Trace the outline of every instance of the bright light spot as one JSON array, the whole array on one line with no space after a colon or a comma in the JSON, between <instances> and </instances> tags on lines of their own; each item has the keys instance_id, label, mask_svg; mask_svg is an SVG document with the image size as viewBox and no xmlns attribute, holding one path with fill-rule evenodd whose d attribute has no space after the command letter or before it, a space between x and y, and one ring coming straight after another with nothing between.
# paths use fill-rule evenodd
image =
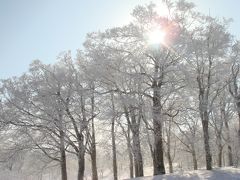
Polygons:
<instances>
[{"instance_id":1,"label":"bright light spot","mask_svg":"<svg viewBox=\"0 0 240 180\"><path fill-rule=\"evenodd\" d=\"M148 41L147 39L148 43L148 44L155 45L164 44L165 40L166 33L162 30L160 29L156 29L154 30L149 32L147 35Z\"/></svg>"},{"instance_id":2,"label":"bright light spot","mask_svg":"<svg viewBox=\"0 0 240 180\"><path fill-rule=\"evenodd\" d=\"M156 2L156 9L157 13L161 16L169 16L169 10L165 3L159 2L160 1Z\"/></svg>"}]
</instances>

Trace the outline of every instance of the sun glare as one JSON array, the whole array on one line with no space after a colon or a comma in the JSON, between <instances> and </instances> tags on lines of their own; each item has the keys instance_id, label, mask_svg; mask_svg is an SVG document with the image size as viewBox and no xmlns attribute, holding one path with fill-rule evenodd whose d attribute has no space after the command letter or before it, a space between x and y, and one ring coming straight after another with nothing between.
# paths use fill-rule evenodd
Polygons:
<instances>
[{"instance_id":1,"label":"sun glare","mask_svg":"<svg viewBox=\"0 0 240 180\"><path fill-rule=\"evenodd\" d=\"M156 3L156 9L157 13L161 16L169 16L169 10L166 4L158 1Z\"/></svg>"},{"instance_id":2,"label":"sun glare","mask_svg":"<svg viewBox=\"0 0 240 180\"><path fill-rule=\"evenodd\" d=\"M148 32L147 36L148 40L147 39L148 43L148 44L153 45L157 45L164 44L165 38L166 33L162 30L160 29L155 29L155 30Z\"/></svg>"}]
</instances>

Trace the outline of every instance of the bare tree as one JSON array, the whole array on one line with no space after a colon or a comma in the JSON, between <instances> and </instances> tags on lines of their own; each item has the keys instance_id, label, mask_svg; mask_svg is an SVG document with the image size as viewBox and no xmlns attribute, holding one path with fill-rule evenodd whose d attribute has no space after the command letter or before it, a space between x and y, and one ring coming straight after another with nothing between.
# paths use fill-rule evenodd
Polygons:
<instances>
[{"instance_id":1,"label":"bare tree","mask_svg":"<svg viewBox=\"0 0 240 180\"><path fill-rule=\"evenodd\" d=\"M229 91L233 98L236 106L236 110L238 115L238 119L239 123L238 132L239 146L240 144L240 97L238 81L239 69L239 59L240 47L239 42L237 42L233 45L232 49L232 53L231 57L233 62L232 63L230 79L229 87Z\"/></svg>"}]
</instances>

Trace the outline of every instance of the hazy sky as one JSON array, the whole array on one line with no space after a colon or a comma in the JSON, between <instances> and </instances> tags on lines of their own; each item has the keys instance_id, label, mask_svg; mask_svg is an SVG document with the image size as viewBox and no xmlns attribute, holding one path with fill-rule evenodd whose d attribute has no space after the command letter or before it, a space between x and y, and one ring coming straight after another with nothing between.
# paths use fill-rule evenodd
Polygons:
<instances>
[{"instance_id":1,"label":"hazy sky","mask_svg":"<svg viewBox=\"0 0 240 180\"><path fill-rule=\"evenodd\" d=\"M52 63L56 61L56 57L61 51L70 50L74 53L77 48L81 48L81 45L85 39L86 33L94 31L103 30L106 28L123 24L128 22L131 10L138 4L145 4L151 1L147 0L0 0L0 79L20 74L28 70L28 66L32 60L39 59L46 63ZM191 0L196 3L200 11L208 13L210 8L210 14L214 16L233 18L234 22L232 23L231 30L236 36L240 37L240 16L239 14L240 0Z\"/></svg>"}]
</instances>

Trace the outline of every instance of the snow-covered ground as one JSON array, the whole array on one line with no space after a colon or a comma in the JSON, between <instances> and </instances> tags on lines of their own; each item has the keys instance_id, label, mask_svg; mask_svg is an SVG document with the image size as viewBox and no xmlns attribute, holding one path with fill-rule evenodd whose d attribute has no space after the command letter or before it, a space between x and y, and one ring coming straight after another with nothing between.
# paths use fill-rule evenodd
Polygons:
<instances>
[{"instance_id":1,"label":"snow-covered ground","mask_svg":"<svg viewBox=\"0 0 240 180\"><path fill-rule=\"evenodd\" d=\"M225 168L215 169L211 171L203 170L190 171L186 171L170 174L166 174L166 175L150 177L151 176L146 177L138 178L131 179L134 180L186 180L184 179L191 180L202 180L206 179L211 180L240 180L240 169L236 168L228 167Z\"/></svg>"}]
</instances>

